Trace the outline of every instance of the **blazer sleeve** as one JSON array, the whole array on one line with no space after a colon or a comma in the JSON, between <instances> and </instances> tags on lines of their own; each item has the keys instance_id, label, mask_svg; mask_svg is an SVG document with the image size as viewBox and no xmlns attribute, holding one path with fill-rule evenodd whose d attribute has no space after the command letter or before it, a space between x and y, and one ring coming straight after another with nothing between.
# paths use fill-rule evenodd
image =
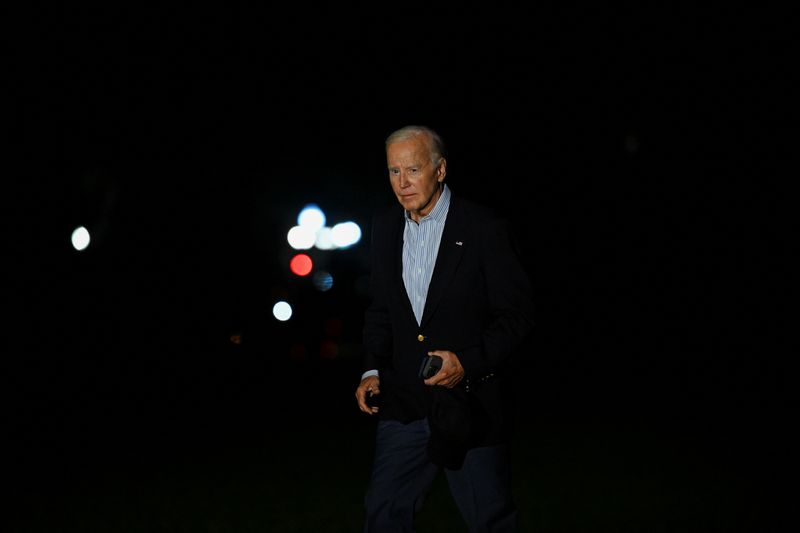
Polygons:
<instances>
[{"instance_id":1,"label":"blazer sleeve","mask_svg":"<svg viewBox=\"0 0 800 533\"><path fill-rule=\"evenodd\" d=\"M459 357L468 376L483 374L503 366L518 349L534 327L534 310L531 284L508 226L508 220L496 217L491 217L482 227L481 264L486 283L488 307L488 319L482 333L482 346L466 349Z\"/></svg>"},{"instance_id":2,"label":"blazer sleeve","mask_svg":"<svg viewBox=\"0 0 800 533\"><path fill-rule=\"evenodd\" d=\"M393 342L392 337L392 328L388 305L388 271L391 258L391 238L385 225L381 223L380 217L376 216L373 219L370 242L370 266L369 303L365 312L363 330L364 364L363 370L384 369L390 362Z\"/></svg>"}]
</instances>

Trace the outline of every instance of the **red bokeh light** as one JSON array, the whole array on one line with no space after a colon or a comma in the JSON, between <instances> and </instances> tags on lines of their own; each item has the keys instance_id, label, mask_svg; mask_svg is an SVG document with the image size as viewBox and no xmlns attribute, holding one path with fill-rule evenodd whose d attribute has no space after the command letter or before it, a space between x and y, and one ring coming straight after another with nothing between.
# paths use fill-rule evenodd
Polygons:
<instances>
[{"instance_id":1,"label":"red bokeh light","mask_svg":"<svg viewBox=\"0 0 800 533\"><path fill-rule=\"evenodd\" d=\"M306 276L312 271L313 267L313 263L311 259L308 255L304 254L297 254L291 259L290 264L290 268L293 273L299 276Z\"/></svg>"}]
</instances>

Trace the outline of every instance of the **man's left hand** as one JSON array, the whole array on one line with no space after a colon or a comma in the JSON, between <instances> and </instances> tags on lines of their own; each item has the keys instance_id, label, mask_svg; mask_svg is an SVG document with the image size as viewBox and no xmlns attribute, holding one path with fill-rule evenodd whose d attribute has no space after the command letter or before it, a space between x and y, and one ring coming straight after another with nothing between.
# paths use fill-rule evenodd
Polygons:
<instances>
[{"instance_id":1,"label":"man's left hand","mask_svg":"<svg viewBox=\"0 0 800 533\"><path fill-rule=\"evenodd\" d=\"M444 350L435 350L427 353L429 356L436 355L442 357L442 368L433 376L423 382L427 385L432 386L438 385L448 388L454 388L464 377L465 371L456 354L450 351Z\"/></svg>"}]
</instances>

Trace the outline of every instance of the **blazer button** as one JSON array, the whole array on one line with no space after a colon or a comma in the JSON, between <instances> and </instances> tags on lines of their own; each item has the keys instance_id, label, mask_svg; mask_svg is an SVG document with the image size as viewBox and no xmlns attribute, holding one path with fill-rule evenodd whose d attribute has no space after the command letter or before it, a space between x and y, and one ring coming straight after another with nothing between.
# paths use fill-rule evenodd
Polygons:
<instances>
[{"instance_id":1,"label":"blazer button","mask_svg":"<svg viewBox=\"0 0 800 533\"><path fill-rule=\"evenodd\" d=\"M425 336L424 336L421 334L419 334L417 338L419 342L423 342L425 340Z\"/></svg>"}]
</instances>

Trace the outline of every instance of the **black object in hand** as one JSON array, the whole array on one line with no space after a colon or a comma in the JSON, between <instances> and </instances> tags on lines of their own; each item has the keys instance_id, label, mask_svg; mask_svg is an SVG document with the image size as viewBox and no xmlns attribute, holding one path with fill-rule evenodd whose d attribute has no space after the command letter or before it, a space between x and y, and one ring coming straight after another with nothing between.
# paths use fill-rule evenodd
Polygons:
<instances>
[{"instance_id":1,"label":"black object in hand","mask_svg":"<svg viewBox=\"0 0 800 533\"><path fill-rule=\"evenodd\" d=\"M419 375L424 379L428 379L436 374L442 366L443 361L441 357L436 355L432 355L424 358L421 366Z\"/></svg>"},{"instance_id":2,"label":"black object in hand","mask_svg":"<svg viewBox=\"0 0 800 533\"><path fill-rule=\"evenodd\" d=\"M365 397L365 401L368 407L380 407L380 394L374 394L370 391L368 391Z\"/></svg>"}]
</instances>

